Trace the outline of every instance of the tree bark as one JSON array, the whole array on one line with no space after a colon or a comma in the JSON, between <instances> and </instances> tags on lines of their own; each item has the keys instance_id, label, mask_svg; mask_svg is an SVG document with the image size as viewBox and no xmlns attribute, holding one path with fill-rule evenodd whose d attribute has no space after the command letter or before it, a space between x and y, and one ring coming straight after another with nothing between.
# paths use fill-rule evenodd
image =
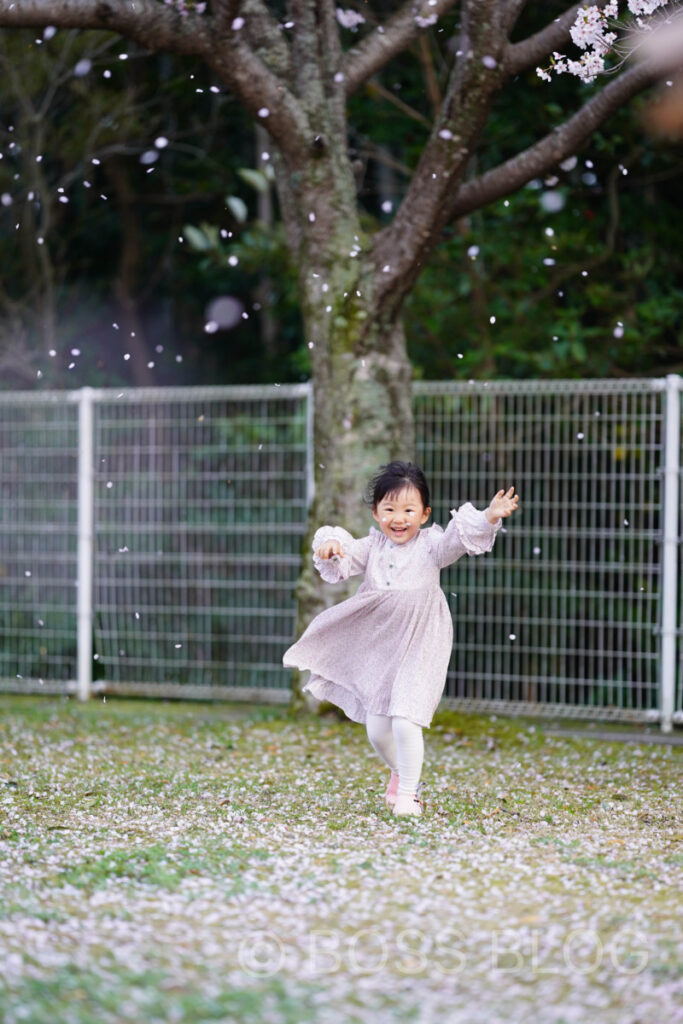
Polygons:
<instances>
[{"instance_id":1,"label":"tree bark","mask_svg":"<svg viewBox=\"0 0 683 1024\"><path fill-rule=\"evenodd\" d=\"M412 407L411 370L401 321L394 308L385 312L368 298L356 296L354 286L364 279L356 264L345 269L351 292L322 293L318 303L309 302L305 321L308 335L318 338L313 347L315 492L302 552L302 571L297 588L297 635L301 634L312 618L325 608L349 596L356 590L357 580L332 588L323 583L313 567L311 542L316 529L323 524L342 525L357 537L367 534L370 514L363 500L369 479L379 466L395 458L412 459L414 455L414 427ZM297 672L293 680L292 707L302 707L302 680Z\"/></svg>"},{"instance_id":2,"label":"tree bark","mask_svg":"<svg viewBox=\"0 0 683 1024\"><path fill-rule=\"evenodd\" d=\"M325 523L339 524L361 536L368 530L368 511L361 500L368 480L377 467L395 457L411 458L414 448L410 365L398 307L393 295L384 303L377 303L377 270L371 242L361 227L356 198L356 185L347 151L344 97L339 103L312 103L306 113L318 129L307 154L279 152L275 164L280 206L299 270L299 289L306 342L310 350L314 388L315 495L303 548L303 570L297 589L298 608L297 633L302 631L315 614L353 592L353 585L331 589L322 583L311 562L311 539L317 527ZM293 683L293 707L301 706L300 678ZM309 86L308 98L318 90Z\"/></svg>"}]
</instances>

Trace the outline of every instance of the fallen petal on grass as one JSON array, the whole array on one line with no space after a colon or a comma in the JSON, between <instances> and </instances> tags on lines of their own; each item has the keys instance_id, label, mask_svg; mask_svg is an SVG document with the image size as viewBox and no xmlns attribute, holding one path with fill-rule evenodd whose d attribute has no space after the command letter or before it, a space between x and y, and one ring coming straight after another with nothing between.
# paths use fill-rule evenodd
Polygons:
<instances>
[{"instance_id":1,"label":"fallen petal on grass","mask_svg":"<svg viewBox=\"0 0 683 1024\"><path fill-rule=\"evenodd\" d=\"M683 825L680 808L681 748L554 735L526 722L447 714L426 735L425 816L398 820L384 807L385 774L359 726L325 718L289 718L285 709L122 701L81 706L72 701L5 697L0 699L0 1007L3 1024L237 1021L282 1024L445 1020L450 1024L493 1024L527 1019L539 1024L615 1024L680 1019L683 949L680 926Z\"/></svg>"}]
</instances>

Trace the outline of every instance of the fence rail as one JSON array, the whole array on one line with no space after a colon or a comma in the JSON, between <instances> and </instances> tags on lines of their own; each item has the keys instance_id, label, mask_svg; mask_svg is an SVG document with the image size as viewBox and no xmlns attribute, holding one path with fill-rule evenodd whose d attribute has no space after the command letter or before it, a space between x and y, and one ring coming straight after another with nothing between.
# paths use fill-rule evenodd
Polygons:
<instances>
[{"instance_id":1,"label":"fence rail","mask_svg":"<svg viewBox=\"0 0 683 1024\"><path fill-rule=\"evenodd\" d=\"M312 390L307 385L106 390L0 394L0 690L23 692L108 693L287 701L289 680L280 659L295 630L294 590L313 485ZM442 383L418 382L414 389L418 456L433 489L435 522L447 522L450 508L469 500L483 507L497 487L516 484L523 508L488 558L462 560L443 574L443 584L455 621L455 638L444 703L464 708L660 722L664 730L683 720L682 679L679 516L681 377L660 380Z\"/></svg>"}]
</instances>

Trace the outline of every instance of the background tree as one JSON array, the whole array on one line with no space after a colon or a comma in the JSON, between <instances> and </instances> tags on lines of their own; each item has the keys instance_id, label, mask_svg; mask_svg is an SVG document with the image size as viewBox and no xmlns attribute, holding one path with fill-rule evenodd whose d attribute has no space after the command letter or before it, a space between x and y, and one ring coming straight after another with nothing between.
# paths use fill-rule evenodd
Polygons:
<instances>
[{"instance_id":1,"label":"background tree","mask_svg":"<svg viewBox=\"0 0 683 1024\"><path fill-rule=\"evenodd\" d=\"M3 274L0 286L0 321L5 341L1 355L4 386L103 384L180 383L196 344L177 349L176 337L187 333L198 305L202 325L202 304L208 289L194 260L185 258L179 240L184 222L223 207L226 188L234 179L237 167L253 158L253 130L238 106L210 81L208 71L164 54L151 56L110 33L59 31L50 26L39 35L25 31L0 34L0 153ZM207 335L202 355L208 377L215 379L216 357ZM179 289L186 293L183 305L174 300Z\"/></svg>"},{"instance_id":2,"label":"background tree","mask_svg":"<svg viewBox=\"0 0 683 1024\"><path fill-rule=\"evenodd\" d=\"M555 171L630 99L653 83L661 72L650 60L617 71L603 84L591 86L576 104L576 89L564 93L557 84L557 97L569 97L571 114L562 106L550 131L535 136L526 109L513 106L519 83L566 43L579 5L527 5L521 0L424 0L352 10L335 9L330 0L294 0L282 6L255 0L212 0L207 4L150 0L21 0L0 0L0 26L53 26L115 32L153 53L167 52L191 59L222 81L250 117L268 132L279 204L288 250L297 269L299 302L315 388L316 497L311 513L311 525L330 519L361 529L358 492L369 471L391 456L411 454L413 440L410 377L403 318L406 300L444 234L488 205ZM418 62L428 81L424 109L418 112L428 129L405 160L411 174L400 201L379 224L369 222L358 196L358 178L363 169L349 117L354 97L365 87L388 93L380 78L410 57ZM325 600L307 570L300 585L301 625ZM514 118L503 143L491 147L489 132L505 105ZM479 304L477 329L485 323L487 295L478 270L471 283ZM391 167L385 151L376 168Z\"/></svg>"}]
</instances>

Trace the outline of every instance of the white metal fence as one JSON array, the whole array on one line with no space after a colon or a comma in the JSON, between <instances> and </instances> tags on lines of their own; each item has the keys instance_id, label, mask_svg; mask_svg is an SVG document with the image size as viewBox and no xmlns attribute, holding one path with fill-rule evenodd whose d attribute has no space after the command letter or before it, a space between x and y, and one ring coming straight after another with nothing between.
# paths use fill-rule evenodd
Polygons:
<instances>
[{"instance_id":1,"label":"white metal fence","mask_svg":"<svg viewBox=\"0 0 683 1024\"><path fill-rule=\"evenodd\" d=\"M75 674L77 548L78 410L72 396L45 394L26 396L0 395L0 686L20 690L35 688L60 691Z\"/></svg>"},{"instance_id":2,"label":"white metal fence","mask_svg":"<svg viewBox=\"0 0 683 1024\"><path fill-rule=\"evenodd\" d=\"M676 572L678 529L679 378L667 380L495 383L477 385L421 384L415 389L419 456L434 487L436 521L447 520L449 505L471 499L483 506L498 487L516 484L522 506L492 557L460 561L443 576L455 623L454 655L447 690L449 698L471 707L502 707L601 717L662 720L668 728L674 713L681 719L680 691L675 698ZM667 421L672 435L666 446Z\"/></svg>"},{"instance_id":3,"label":"white metal fence","mask_svg":"<svg viewBox=\"0 0 683 1024\"><path fill-rule=\"evenodd\" d=\"M24 692L106 692L195 697L226 696L287 701L289 680L280 659L295 630L294 590L312 485L312 395L308 385L267 387L112 390L0 394L0 689ZM496 383L419 383L414 387L419 459L432 486L435 521L446 523L449 508L470 499L483 507L497 487L516 484L523 506L491 556L459 562L442 577L455 622L454 650L445 703L472 708L660 721L665 729L682 719L683 650L677 654L679 542L680 377L663 380Z\"/></svg>"}]
</instances>

